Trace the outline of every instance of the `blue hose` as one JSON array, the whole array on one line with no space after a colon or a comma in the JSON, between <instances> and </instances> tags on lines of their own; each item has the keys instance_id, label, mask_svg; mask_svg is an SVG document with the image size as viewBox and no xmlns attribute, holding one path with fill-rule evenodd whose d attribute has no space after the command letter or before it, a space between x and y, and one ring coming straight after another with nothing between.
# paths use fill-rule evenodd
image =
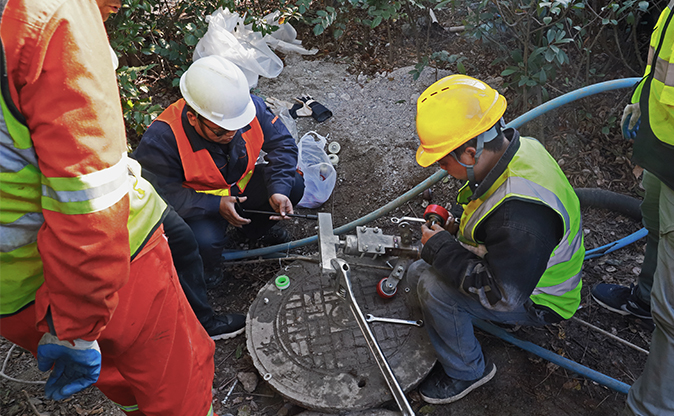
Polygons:
<instances>
[{"instance_id":1,"label":"blue hose","mask_svg":"<svg viewBox=\"0 0 674 416\"><path fill-rule=\"evenodd\" d=\"M626 78L598 83L575 90L549 101L529 111L523 115L506 124L507 127L517 128L529 121L545 113L563 105L582 98L602 92L624 88L632 88L641 78ZM339 235L351 231L360 225L366 224L379 218L402 205L447 176L447 171L440 170L404 194L380 208L352 222L335 229L334 234ZM253 257L265 256L273 253L286 251L318 242L317 235L292 242L251 250L223 252L223 260L227 261Z\"/></svg>"},{"instance_id":2,"label":"blue hose","mask_svg":"<svg viewBox=\"0 0 674 416\"><path fill-rule=\"evenodd\" d=\"M474 319L473 324L477 327L527 351L531 352L551 362L610 388L615 391L626 394L631 386L626 384L538 346L530 342L521 340L511 335L504 330L484 321ZM507 127L517 128L529 121L553 109L576 100L601 92L624 88L630 88L640 80L640 78L628 78L604 82L581 88L551 100L506 124ZM355 221L334 229L334 234L339 235L352 230L359 226L373 221L405 203L417 195L447 176L447 171L440 170L404 194L380 208ZM277 252L285 251L317 242L318 236L314 236L288 243L252 250L228 252L223 253L224 260L231 260L268 255ZM643 237L645 228L638 232L608 245L591 250L587 252L592 258L615 250Z\"/></svg>"},{"instance_id":3,"label":"blue hose","mask_svg":"<svg viewBox=\"0 0 674 416\"><path fill-rule=\"evenodd\" d=\"M575 90L553 99L531 110L519 117L506 124L507 127L517 128L537 117L551 110L576 100L599 93L613 90L633 87L633 86L642 79L634 77L614 80L598 83Z\"/></svg>"},{"instance_id":4,"label":"blue hose","mask_svg":"<svg viewBox=\"0 0 674 416\"><path fill-rule=\"evenodd\" d=\"M353 230L358 226L366 224L379 218L410 200L446 176L447 172L443 170L439 170L407 192L399 197L376 210L356 220L337 228L333 231L336 236ZM286 251L295 248L304 246L318 241L318 236L314 236L288 243L251 250L228 252L223 252L223 256L224 260L233 260L251 257L262 256L281 251Z\"/></svg>"},{"instance_id":5,"label":"blue hose","mask_svg":"<svg viewBox=\"0 0 674 416\"><path fill-rule=\"evenodd\" d=\"M632 243L646 236L648 232L645 227L640 230L621 239L600 247L590 250L586 251L585 255L584 260L595 258L607 254Z\"/></svg>"},{"instance_id":6,"label":"blue hose","mask_svg":"<svg viewBox=\"0 0 674 416\"><path fill-rule=\"evenodd\" d=\"M535 354L544 359L578 374L586 378L594 381L610 388L615 391L625 394L627 394L631 386L627 384L584 366L574 361L561 356L534 344L530 342L521 340L513 336L506 331L490 323L474 318L473 325L514 345L520 348Z\"/></svg>"}]
</instances>

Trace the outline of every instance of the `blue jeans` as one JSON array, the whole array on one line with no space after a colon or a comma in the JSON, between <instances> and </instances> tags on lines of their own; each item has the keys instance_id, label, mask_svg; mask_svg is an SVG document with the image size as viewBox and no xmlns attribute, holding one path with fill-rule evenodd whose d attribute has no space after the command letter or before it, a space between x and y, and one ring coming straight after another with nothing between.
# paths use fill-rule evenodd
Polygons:
<instances>
[{"instance_id":1,"label":"blue jeans","mask_svg":"<svg viewBox=\"0 0 674 416\"><path fill-rule=\"evenodd\" d=\"M185 220L193 231L198 243L205 270L212 270L220 264L223 250L228 243L227 230L229 223L221 215L217 214L212 216L194 217ZM241 203L241 208L268 211L273 211L270 204L263 171L258 164L244 192L235 195L248 197L246 201ZM249 240L255 240L266 234L278 221L269 220L269 215L261 214L251 214L238 211L239 215L251 219L251 223L242 227L242 231ZM294 207L301 199L304 192L304 180L300 174L296 173L293 187L289 197Z\"/></svg>"},{"instance_id":2,"label":"blue jeans","mask_svg":"<svg viewBox=\"0 0 674 416\"><path fill-rule=\"evenodd\" d=\"M478 301L445 283L443 278L426 262L420 260L413 263L408 270L408 278L411 284L418 280L417 289L426 327L439 361L449 377L462 380L475 380L483 375L485 367L484 357L479 343L474 334L471 318L475 317L485 320L510 324L537 326L547 325L543 311L536 309L530 301L523 305L518 305L509 311L495 311L484 308Z\"/></svg>"},{"instance_id":3,"label":"blue jeans","mask_svg":"<svg viewBox=\"0 0 674 416\"><path fill-rule=\"evenodd\" d=\"M647 360L643 372L628 392L627 405L627 414L644 415L674 415L674 397L671 392L674 385L674 191L645 170L643 182L648 195L655 195L658 202L658 229L659 241L657 247L657 261L651 293L651 311L655 327Z\"/></svg>"}]
</instances>

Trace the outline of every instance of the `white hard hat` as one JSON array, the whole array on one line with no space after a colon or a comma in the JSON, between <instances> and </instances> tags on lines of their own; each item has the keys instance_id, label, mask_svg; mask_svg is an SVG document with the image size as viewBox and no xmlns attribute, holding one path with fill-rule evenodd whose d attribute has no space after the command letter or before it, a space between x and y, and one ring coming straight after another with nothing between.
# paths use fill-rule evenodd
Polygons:
<instances>
[{"instance_id":1,"label":"white hard hat","mask_svg":"<svg viewBox=\"0 0 674 416\"><path fill-rule=\"evenodd\" d=\"M246 78L242 71L233 63L220 56L212 55L196 60L180 78L180 89L183 97L186 101L198 114L226 130L237 130L246 126L254 119L256 112L255 107L250 95Z\"/></svg>"}]
</instances>

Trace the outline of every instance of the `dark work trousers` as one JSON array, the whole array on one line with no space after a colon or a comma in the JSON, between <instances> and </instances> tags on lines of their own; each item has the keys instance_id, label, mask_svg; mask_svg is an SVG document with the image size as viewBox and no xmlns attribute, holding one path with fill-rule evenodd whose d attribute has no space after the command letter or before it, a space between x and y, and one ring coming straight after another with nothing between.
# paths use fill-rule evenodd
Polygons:
<instances>
[{"instance_id":1,"label":"dark work trousers","mask_svg":"<svg viewBox=\"0 0 674 416\"><path fill-rule=\"evenodd\" d=\"M233 196L246 196L248 200L240 203L241 207L236 210L240 216L251 219L251 223L242 227L241 230L250 241L254 241L266 234L278 221L269 220L269 215L263 214L252 214L243 212L240 208L259 210L270 212L274 211L269 203L269 197L261 165L257 165L249 183L242 194L237 190L233 190ZM200 252L206 270L213 270L221 263L222 252L228 241L227 234L228 222L220 214L212 216L191 217L186 221L194 233L198 242ZM289 197L294 207L302 198L304 191L304 178L296 171L294 184Z\"/></svg>"},{"instance_id":2,"label":"dark work trousers","mask_svg":"<svg viewBox=\"0 0 674 416\"><path fill-rule=\"evenodd\" d=\"M204 266L198 248L197 240L192 230L173 208L169 207L169 211L165 218L163 225L180 283L182 288L191 307L202 326L213 317L214 313L208 301L207 292L204 276Z\"/></svg>"}]
</instances>

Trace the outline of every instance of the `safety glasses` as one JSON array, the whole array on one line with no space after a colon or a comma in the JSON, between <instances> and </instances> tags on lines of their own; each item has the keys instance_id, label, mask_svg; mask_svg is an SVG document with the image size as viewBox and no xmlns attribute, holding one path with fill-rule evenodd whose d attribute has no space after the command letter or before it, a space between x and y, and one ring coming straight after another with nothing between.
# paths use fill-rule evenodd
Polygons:
<instances>
[{"instance_id":1,"label":"safety glasses","mask_svg":"<svg viewBox=\"0 0 674 416\"><path fill-rule=\"evenodd\" d=\"M207 128L209 130L217 137L221 137L230 132L230 130L224 129L222 128L214 129L204 122L204 120L200 114L197 118L199 122L202 126Z\"/></svg>"}]
</instances>

